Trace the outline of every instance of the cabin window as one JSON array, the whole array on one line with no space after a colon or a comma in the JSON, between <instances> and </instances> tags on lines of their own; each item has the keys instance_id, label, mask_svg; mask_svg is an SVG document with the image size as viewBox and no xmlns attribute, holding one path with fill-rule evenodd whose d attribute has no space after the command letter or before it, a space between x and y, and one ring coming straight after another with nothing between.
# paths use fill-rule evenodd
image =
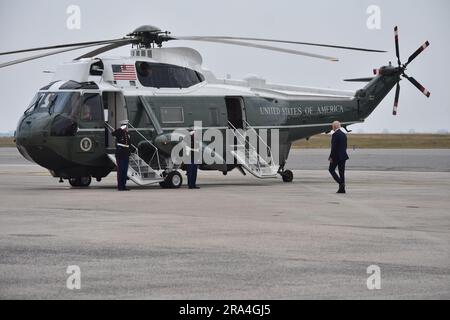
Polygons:
<instances>
[{"instance_id":1,"label":"cabin window","mask_svg":"<svg viewBox=\"0 0 450 320\"><path fill-rule=\"evenodd\" d=\"M187 88L203 82L205 79L201 74L191 69L173 65L144 62L136 62L136 67L138 78L141 84L146 87L163 88Z\"/></svg>"},{"instance_id":2,"label":"cabin window","mask_svg":"<svg viewBox=\"0 0 450 320\"><path fill-rule=\"evenodd\" d=\"M162 123L170 124L171 123L184 123L184 115L183 108L181 107L161 107L161 119Z\"/></svg>"}]
</instances>

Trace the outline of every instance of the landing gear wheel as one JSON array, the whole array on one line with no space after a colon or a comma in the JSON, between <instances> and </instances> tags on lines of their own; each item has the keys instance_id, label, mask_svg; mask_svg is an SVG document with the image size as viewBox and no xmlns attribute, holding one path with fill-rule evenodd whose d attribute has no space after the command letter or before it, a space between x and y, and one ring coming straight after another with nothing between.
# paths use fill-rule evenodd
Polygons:
<instances>
[{"instance_id":1,"label":"landing gear wheel","mask_svg":"<svg viewBox=\"0 0 450 320\"><path fill-rule=\"evenodd\" d=\"M166 175L165 180L166 181L160 182L160 186L163 188L166 188L177 189L181 187L183 181L182 176L178 171L173 171L169 173Z\"/></svg>"},{"instance_id":2,"label":"landing gear wheel","mask_svg":"<svg viewBox=\"0 0 450 320\"><path fill-rule=\"evenodd\" d=\"M293 172L289 170L286 170L282 172L281 175L284 182L289 183L293 181Z\"/></svg>"},{"instance_id":3,"label":"landing gear wheel","mask_svg":"<svg viewBox=\"0 0 450 320\"><path fill-rule=\"evenodd\" d=\"M79 178L69 178L69 184L73 187L88 187L91 183L92 180L91 177L83 177Z\"/></svg>"}]
</instances>

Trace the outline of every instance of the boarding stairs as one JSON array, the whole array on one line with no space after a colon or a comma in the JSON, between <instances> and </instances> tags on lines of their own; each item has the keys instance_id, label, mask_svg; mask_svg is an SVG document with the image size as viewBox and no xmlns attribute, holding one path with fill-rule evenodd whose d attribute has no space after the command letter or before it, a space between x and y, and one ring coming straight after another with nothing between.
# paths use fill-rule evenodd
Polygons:
<instances>
[{"instance_id":1,"label":"boarding stairs","mask_svg":"<svg viewBox=\"0 0 450 320\"><path fill-rule=\"evenodd\" d=\"M145 186L162 182L164 181L162 174L163 171L160 166L158 149L148 140L141 133L136 130L141 137L148 143L155 148L155 152L152 158L148 163L157 163L157 167L152 167L140 157L139 150L135 145L131 144L130 147L132 151L129 158L129 165L127 173L128 178L138 185L141 186ZM117 167L117 163L115 155L115 148L107 148L107 155L108 157ZM114 129L106 123L107 127L111 131ZM130 127L134 128L134 127L129 124Z\"/></svg>"},{"instance_id":2,"label":"boarding stairs","mask_svg":"<svg viewBox=\"0 0 450 320\"><path fill-rule=\"evenodd\" d=\"M230 147L230 152L236 160L238 164L242 166L245 170L254 176L261 179L272 178L276 178L278 174L278 166L275 165L270 147L266 143L257 132L248 122L244 121L247 132L251 131L256 135L260 148L266 148L267 152L267 157L261 156L258 152L257 146L251 144L248 140L246 134L243 129L238 129L230 122L228 122L230 129L234 136L234 142Z\"/></svg>"}]
</instances>

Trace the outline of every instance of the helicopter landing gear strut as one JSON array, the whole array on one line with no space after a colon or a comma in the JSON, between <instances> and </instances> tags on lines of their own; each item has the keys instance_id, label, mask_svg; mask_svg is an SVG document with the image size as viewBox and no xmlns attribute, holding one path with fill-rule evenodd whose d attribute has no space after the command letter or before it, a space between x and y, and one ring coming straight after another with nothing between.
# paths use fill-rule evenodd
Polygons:
<instances>
[{"instance_id":1,"label":"helicopter landing gear strut","mask_svg":"<svg viewBox=\"0 0 450 320\"><path fill-rule=\"evenodd\" d=\"M286 170L284 169L284 165L282 165L278 170L278 172L282 178L283 182L290 183L293 181L293 172L290 170Z\"/></svg>"},{"instance_id":2,"label":"helicopter landing gear strut","mask_svg":"<svg viewBox=\"0 0 450 320\"><path fill-rule=\"evenodd\" d=\"M177 189L181 187L183 180L181 174L177 171L173 171L166 173L167 172L162 173L165 178L165 180L164 181L159 183L162 188Z\"/></svg>"},{"instance_id":3,"label":"helicopter landing gear strut","mask_svg":"<svg viewBox=\"0 0 450 320\"><path fill-rule=\"evenodd\" d=\"M83 177L79 178L69 178L69 184L73 187L88 187L91 183L92 180L91 177Z\"/></svg>"}]
</instances>

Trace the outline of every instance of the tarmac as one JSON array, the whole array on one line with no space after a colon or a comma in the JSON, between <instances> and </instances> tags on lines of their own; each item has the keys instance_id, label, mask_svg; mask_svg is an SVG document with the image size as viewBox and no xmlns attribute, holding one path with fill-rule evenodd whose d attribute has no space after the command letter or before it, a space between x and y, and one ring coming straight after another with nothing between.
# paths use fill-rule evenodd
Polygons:
<instances>
[{"instance_id":1,"label":"tarmac","mask_svg":"<svg viewBox=\"0 0 450 320\"><path fill-rule=\"evenodd\" d=\"M71 188L67 182L60 184L46 170L22 160L15 149L2 148L0 155L0 299L375 299L450 299L450 150L351 150L347 175L348 194L339 196L326 168L327 150L294 150L288 165L294 169L294 183L286 184L279 179L262 181L235 171L226 176L216 172L200 172L198 180L201 190L189 190L185 186L177 190L161 189L157 186L145 188L135 186L130 182L131 192L115 192L115 174L86 189ZM67 289L67 267L77 265L81 272L81 289ZM368 289L368 266L380 267L381 289Z\"/></svg>"}]
</instances>

